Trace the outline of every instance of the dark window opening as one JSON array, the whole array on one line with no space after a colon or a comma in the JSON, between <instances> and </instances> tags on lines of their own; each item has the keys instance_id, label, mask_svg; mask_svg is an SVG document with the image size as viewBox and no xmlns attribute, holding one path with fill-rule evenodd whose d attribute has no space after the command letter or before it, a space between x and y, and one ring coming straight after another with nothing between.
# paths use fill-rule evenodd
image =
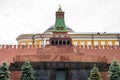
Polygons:
<instances>
[{"instance_id":1,"label":"dark window opening","mask_svg":"<svg viewBox=\"0 0 120 80\"><path fill-rule=\"evenodd\" d=\"M58 43L58 41L55 41L56 46Z\"/></svg>"},{"instance_id":2,"label":"dark window opening","mask_svg":"<svg viewBox=\"0 0 120 80\"><path fill-rule=\"evenodd\" d=\"M59 41L60 46L62 43L62 41Z\"/></svg>"},{"instance_id":3,"label":"dark window opening","mask_svg":"<svg viewBox=\"0 0 120 80\"><path fill-rule=\"evenodd\" d=\"M69 41L67 41L67 45L69 45Z\"/></svg>"},{"instance_id":4,"label":"dark window opening","mask_svg":"<svg viewBox=\"0 0 120 80\"><path fill-rule=\"evenodd\" d=\"M54 41L52 41L52 45L54 45Z\"/></svg>"},{"instance_id":5,"label":"dark window opening","mask_svg":"<svg viewBox=\"0 0 120 80\"><path fill-rule=\"evenodd\" d=\"M63 41L63 44L66 45L66 43L67 42Z\"/></svg>"}]
</instances>

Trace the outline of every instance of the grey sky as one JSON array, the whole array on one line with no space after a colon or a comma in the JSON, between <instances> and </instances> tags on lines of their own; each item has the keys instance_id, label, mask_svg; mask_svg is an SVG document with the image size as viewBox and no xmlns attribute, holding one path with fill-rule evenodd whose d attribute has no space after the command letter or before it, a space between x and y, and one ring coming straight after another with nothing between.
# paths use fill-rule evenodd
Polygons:
<instances>
[{"instance_id":1,"label":"grey sky","mask_svg":"<svg viewBox=\"0 0 120 80\"><path fill-rule=\"evenodd\" d=\"M59 10L58 9L58 6L60 3L63 10L64 12L65 10L65 19L66 25L67 25L75 31L78 32L120 32L120 0L0 0L0 40L0 44L16 44L16 37L21 34L32 33L41 33L45 31L48 27L54 24L55 20L55 11Z\"/></svg>"}]
</instances>

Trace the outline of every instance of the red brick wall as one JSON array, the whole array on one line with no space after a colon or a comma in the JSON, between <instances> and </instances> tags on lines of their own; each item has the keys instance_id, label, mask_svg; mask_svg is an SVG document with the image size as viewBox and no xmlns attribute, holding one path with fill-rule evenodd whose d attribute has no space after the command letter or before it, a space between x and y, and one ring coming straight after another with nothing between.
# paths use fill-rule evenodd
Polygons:
<instances>
[{"instance_id":1,"label":"red brick wall","mask_svg":"<svg viewBox=\"0 0 120 80\"><path fill-rule=\"evenodd\" d=\"M20 78L21 72L19 71L11 71L10 76L10 80L20 80Z\"/></svg>"},{"instance_id":2,"label":"red brick wall","mask_svg":"<svg viewBox=\"0 0 120 80\"><path fill-rule=\"evenodd\" d=\"M103 80L107 80L107 72L100 72L100 74Z\"/></svg>"}]
</instances>

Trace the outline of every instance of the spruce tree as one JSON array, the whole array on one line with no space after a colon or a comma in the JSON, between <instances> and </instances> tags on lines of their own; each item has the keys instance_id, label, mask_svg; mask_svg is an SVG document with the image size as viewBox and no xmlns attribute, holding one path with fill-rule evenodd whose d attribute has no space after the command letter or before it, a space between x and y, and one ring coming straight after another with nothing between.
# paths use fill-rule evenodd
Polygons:
<instances>
[{"instance_id":1,"label":"spruce tree","mask_svg":"<svg viewBox=\"0 0 120 80\"><path fill-rule=\"evenodd\" d=\"M32 66L31 66L29 61L28 61L24 63L21 68L21 75L20 80L35 80L34 74L34 70L33 70Z\"/></svg>"},{"instance_id":2,"label":"spruce tree","mask_svg":"<svg viewBox=\"0 0 120 80\"><path fill-rule=\"evenodd\" d=\"M120 67L117 61L118 60L113 60L110 66L109 67L108 76L108 80L120 80Z\"/></svg>"},{"instance_id":3,"label":"spruce tree","mask_svg":"<svg viewBox=\"0 0 120 80\"><path fill-rule=\"evenodd\" d=\"M1 65L0 67L0 79L5 80L7 79L4 75L3 71L1 69Z\"/></svg>"},{"instance_id":4,"label":"spruce tree","mask_svg":"<svg viewBox=\"0 0 120 80\"><path fill-rule=\"evenodd\" d=\"M89 80L102 80L102 79L99 72L98 67L97 69L96 65L94 65L90 73L90 75L88 79Z\"/></svg>"},{"instance_id":5,"label":"spruce tree","mask_svg":"<svg viewBox=\"0 0 120 80\"><path fill-rule=\"evenodd\" d=\"M0 80L9 80L9 75L10 73L9 68L5 62L1 64L3 65L1 66L0 67Z\"/></svg>"}]
</instances>

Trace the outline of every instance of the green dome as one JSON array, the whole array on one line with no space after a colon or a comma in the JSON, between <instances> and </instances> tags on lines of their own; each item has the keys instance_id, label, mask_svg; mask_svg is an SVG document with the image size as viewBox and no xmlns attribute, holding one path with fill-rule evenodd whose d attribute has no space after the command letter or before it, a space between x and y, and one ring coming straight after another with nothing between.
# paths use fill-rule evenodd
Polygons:
<instances>
[{"instance_id":1,"label":"green dome","mask_svg":"<svg viewBox=\"0 0 120 80\"><path fill-rule=\"evenodd\" d=\"M44 33L48 33L48 34L53 32L54 28L54 25L50 26ZM68 33L74 33L74 31L70 28L67 26L66 25L66 29Z\"/></svg>"}]
</instances>

